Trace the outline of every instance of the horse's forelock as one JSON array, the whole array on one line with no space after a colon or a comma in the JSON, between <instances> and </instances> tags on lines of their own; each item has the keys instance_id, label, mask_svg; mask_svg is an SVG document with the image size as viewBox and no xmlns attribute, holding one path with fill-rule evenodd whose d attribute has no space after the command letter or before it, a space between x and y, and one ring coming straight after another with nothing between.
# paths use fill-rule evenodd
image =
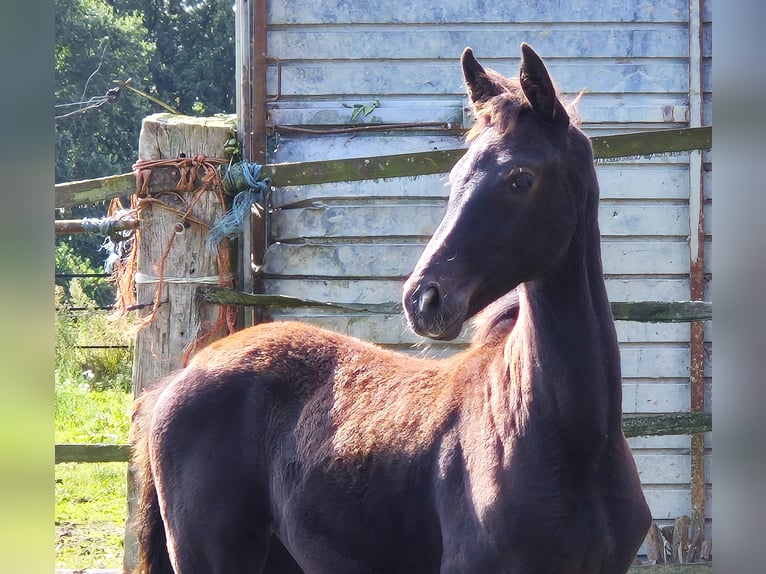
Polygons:
<instances>
[{"instance_id":1,"label":"horse's forelock","mask_svg":"<svg viewBox=\"0 0 766 574\"><path fill-rule=\"evenodd\" d=\"M510 87L500 94L474 107L476 121L466 135L466 140L470 142L477 138L487 127L492 126L501 134L508 134L513 128L523 106L530 107L517 84L514 89Z\"/></svg>"},{"instance_id":2,"label":"horse's forelock","mask_svg":"<svg viewBox=\"0 0 766 574\"><path fill-rule=\"evenodd\" d=\"M514 127L519 114L522 109L531 109L529 104L521 89L518 78L501 78L505 91L486 101L475 105L474 110L476 121L466 134L466 141L470 142L477 138L480 133L490 126L494 127L502 135L508 134ZM570 101L566 101L560 94L556 95L562 103L572 125L579 126L581 122L577 109L578 104L586 91L582 90Z\"/></svg>"}]
</instances>

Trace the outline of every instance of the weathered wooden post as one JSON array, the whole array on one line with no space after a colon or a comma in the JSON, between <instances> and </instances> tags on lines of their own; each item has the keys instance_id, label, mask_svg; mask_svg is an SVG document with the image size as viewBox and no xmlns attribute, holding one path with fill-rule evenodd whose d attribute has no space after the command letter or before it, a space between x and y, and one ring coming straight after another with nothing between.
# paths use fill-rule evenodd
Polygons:
<instances>
[{"instance_id":1,"label":"weathered wooden post","mask_svg":"<svg viewBox=\"0 0 766 574\"><path fill-rule=\"evenodd\" d=\"M219 310L217 305L200 304L194 295L199 284L218 284L220 272L228 274L230 269L219 270L216 256L207 249L205 242L209 226L224 213L224 207L214 190L199 192L205 172L201 157L224 159L224 144L234 133L233 122L224 118L196 118L162 113L149 116L143 120L139 143L139 172L142 160L174 160L185 157L187 161L168 165L144 164L153 173L143 172L143 176L150 176L149 185L138 191L140 227L137 234L136 297L140 317L146 319L152 314L157 296L160 303L152 320L137 333L132 382L134 396L138 396L144 388L182 366L189 345L203 328L216 320ZM131 524L137 508L137 497L132 468L128 469L128 519L125 536L124 570L130 573L137 563L137 540ZM178 184L184 177L190 185L180 190ZM162 279L161 293L157 293L161 275Z\"/></svg>"}]
</instances>

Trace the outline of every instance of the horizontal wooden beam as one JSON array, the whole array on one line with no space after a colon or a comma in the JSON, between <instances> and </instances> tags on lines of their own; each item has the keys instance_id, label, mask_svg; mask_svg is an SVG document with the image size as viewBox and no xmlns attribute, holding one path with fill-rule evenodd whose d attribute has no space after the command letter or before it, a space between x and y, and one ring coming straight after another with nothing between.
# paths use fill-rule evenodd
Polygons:
<instances>
[{"instance_id":1,"label":"horizontal wooden beam","mask_svg":"<svg viewBox=\"0 0 766 574\"><path fill-rule=\"evenodd\" d=\"M638 302L611 302L613 315L616 320L663 323L671 323L712 320L712 302L700 301L684 301L672 302L650 301L642 301Z\"/></svg>"},{"instance_id":2,"label":"horizontal wooden beam","mask_svg":"<svg viewBox=\"0 0 766 574\"><path fill-rule=\"evenodd\" d=\"M72 462L126 462L130 459L131 450L130 445L124 444L55 444L55 463Z\"/></svg>"},{"instance_id":3,"label":"horizontal wooden beam","mask_svg":"<svg viewBox=\"0 0 766 574\"><path fill-rule=\"evenodd\" d=\"M263 166L262 175L271 177L276 187L399 177L408 177L449 172L459 158L465 153L465 149L446 150L338 160L328 160L309 162L274 164ZM636 157L667 153L675 153L697 149L709 149L712 145L712 126L661 130L595 137L591 139L595 159L615 159L621 157Z\"/></svg>"},{"instance_id":4,"label":"horizontal wooden beam","mask_svg":"<svg viewBox=\"0 0 766 574\"><path fill-rule=\"evenodd\" d=\"M272 178L272 183L278 187L346 181L407 177L448 172L459 158L465 153L464 149L421 152L370 157L295 163L269 164L263 166L262 176ZM710 149L712 145L712 126L651 131L595 137L591 139L595 159L614 159L622 157L635 157L667 153L675 153L697 149ZM59 208L96 202L132 194L135 190L135 176L131 173L102 178L55 184L55 207Z\"/></svg>"},{"instance_id":5,"label":"horizontal wooden beam","mask_svg":"<svg viewBox=\"0 0 766 574\"><path fill-rule=\"evenodd\" d=\"M712 431L712 415L708 413L672 413L653 415L624 415L623 420L623 429L627 437L642 436L675 435ZM74 462L128 462L131 451L130 445L124 444L55 444L55 463Z\"/></svg>"},{"instance_id":6,"label":"horizontal wooden beam","mask_svg":"<svg viewBox=\"0 0 766 574\"><path fill-rule=\"evenodd\" d=\"M687 413L679 413L644 415L627 414L623 415L622 426L625 437L683 435L712 431L712 413L706 412L689 412Z\"/></svg>"},{"instance_id":7,"label":"horizontal wooden beam","mask_svg":"<svg viewBox=\"0 0 766 574\"><path fill-rule=\"evenodd\" d=\"M393 178L445 173L449 172L460 157L464 155L465 149L442 150L368 157L293 163L272 164L264 166L261 174L272 178L273 185L277 187L329 183L335 182Z\"/></svg>"},{"instance_id":8,"label":"horizontal wooden beam","mask_svg":"<svg viewBox=\"0 0 766 574\"><path fill-rule=\"evenodd\" d=\"M375 304L331 303L283 295L261 294L246 293L235 289L213 286L198 286L197 295L200 302L230 305L287 308L299 308L303 307L318 308L324 308L333 310L387 314L398 314L402 312L402 307L400 303L394 302Z\"/></svg>"},{"instance_id":9,"label":"horizontal wooden beam","mask_svg":"<svg viewBox=\"0 0 766 574\"><path fill-rule=\"evenodd\" d=\"M612 159L628 157L637 157L668 153L676 153L694 150L706 150L712 148L712 126L703 126L703 127L655 130L635 133L593 137L591 141L595 159Z\"/></svg>"},{"instance_id":10,"label":"horizontal wooden beam","mask_svg":"<svg viewBox=\"0 0 766 574\"><path fill-rule=\"evenodd\" d=\"M135 175L131 173L92 179L56 184L54 199L56 208L60 208L88 204L112 199L116 197L128 196L135 193L136 187Z\"/></svg>"},{"instance_id":11,"label":"horizontal wooden beam","mask_svg":"<svg viewBox=\"0 0 766 574\"><path fill-rule=\"evenodd\" d=\"M397 302L390 302L375 304L332 303L281 295L247 293L233 289L214 286L198 287L197 295L201 302L231 305L288 308L306 307L370 313L397 314L402 312L401 304ZM659 323L701 321L712 319L712 303L700 301L663 302L659 301L640 302L615 302L611 303L614 319L619 320Z\"/></svg>"}]
</instances>

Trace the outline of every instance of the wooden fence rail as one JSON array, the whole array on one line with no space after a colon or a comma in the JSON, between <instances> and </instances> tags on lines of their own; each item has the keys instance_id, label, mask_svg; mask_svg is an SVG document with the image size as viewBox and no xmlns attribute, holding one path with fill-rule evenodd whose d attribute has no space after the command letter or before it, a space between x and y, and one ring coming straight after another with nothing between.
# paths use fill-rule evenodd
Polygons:
<instances>
[{"instance_id":1,"label":"wooden fence rail","mask_svg":"<svg viewBox=\"0 0 766 574\"><path fill-rule=\"evenodd\" d=\"M263 167L262 176L271 177L273 185L278 187L346 181L354 181L385 178L407 177L448 172L459 158L465 153L464 149L447 150L299 163L268 164ZM591 140L595 159L608 159L708 149L712 147L712 126L651 131L594 137ZM135 190L135 177L133 173L55 184L55 208L87 204L133 194Z\"/></svg>"},{"instance_id":2,"label":"wooden fence rail","mask_svg":"<svg viewBox=\"0 0 766 574\"><path fill-rule=\"evenodd\" d=\"M623 417L623 431L627 437L689 434L712 431L712 414L707 412L696 412L692 413L674 413L650 415L634 415L630 414ZM56 464L68 462L83 463L106 462L128 462L130 455L130 446L126 444L55 444L55 460Z\"/></svg>"},{"instance_id":3,"label":"wooden fence rail","mask_svg":"<svg viewBox=\"0 0 766 574\"><path fill-rule=\"evenodd\" d=\"M401 303L393 302L363 304L347 303L331 303L283 295L246 293L235 289L212 286L202 286L197 289L197 296L200 302L233 305L288 308L311 307L345 311L390 314L402 313ZM638 302L611 302L614 320L660 323L672 323L696 321L704 321L712 319L712 303L704 301L642 301Z\"/></svg>"}]
</instances>

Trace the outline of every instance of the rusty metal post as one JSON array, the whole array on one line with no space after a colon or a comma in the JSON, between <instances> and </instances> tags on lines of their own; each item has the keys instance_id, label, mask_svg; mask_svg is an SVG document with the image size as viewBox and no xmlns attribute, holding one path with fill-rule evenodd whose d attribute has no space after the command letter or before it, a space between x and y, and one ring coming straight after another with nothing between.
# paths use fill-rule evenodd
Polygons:
<instances>
[{"instance_id":1,"label":"rusty metal post","mask_svg":"<svg viewBox=\"0 0 766 574\"><path fill-rule=\"evenodd\" d=\"M704 272L704 213L703 154L702 150L690 151L690 193L689 197L690 227L689 243L690 255L690 300L703 300L705 279ZM690 73L689 77L690 127L702 126L702 108L703 92L702 69L702 13L701 0L689 0L689 45ZM690 483L692 514L691 526L693 535L698 532L704 535L705 517L705 456L704 433L691 434L690 462L691 466L691 483ZM705 383L704 370L704 322L695 321L690 324L690 411L699 412L704 410Z\"/></svg>"},{"instance_id":2,"label":"rusty metal post","mask_svg":"<svg viewBox=\"0 0 766 574\"><path fill-rule=\"evenodd\" d=\"M266 79L267 61L266 34L267 0L236 0L236 50L238 134L243 147L243 160L266 164ZM265 231L265 215L254 206L246 220L240 247L240 283L243 291L254 293L264 292L260 276L266 244ZM246 327L263 321L263 309L248 307L243 310L243 322Z\"/></svg>"}]
</instances>

